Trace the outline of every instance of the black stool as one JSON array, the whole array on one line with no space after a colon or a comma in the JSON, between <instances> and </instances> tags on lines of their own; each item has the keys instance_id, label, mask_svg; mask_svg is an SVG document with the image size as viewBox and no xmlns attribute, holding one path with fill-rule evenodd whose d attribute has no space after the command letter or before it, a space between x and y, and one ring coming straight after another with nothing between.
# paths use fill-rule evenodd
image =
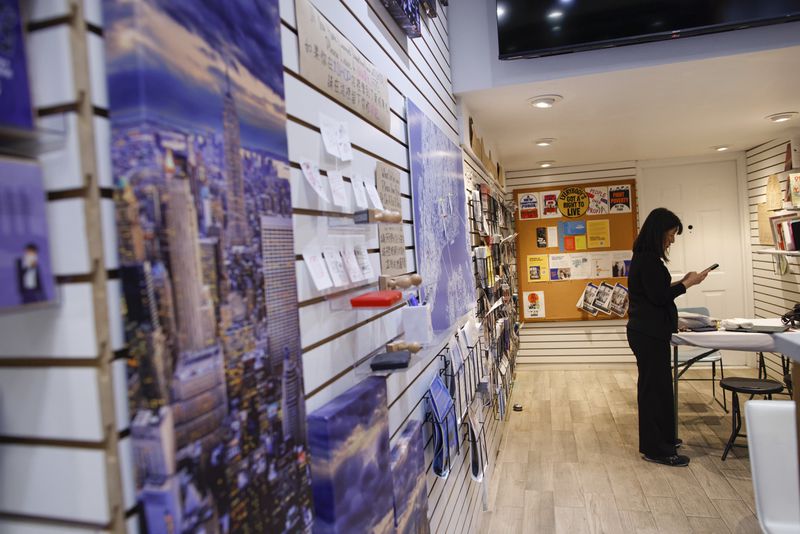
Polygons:
<instances>
[{"instance_id":1,"label":"black stool","mask_svg":"<svg viewBox=\"0 0 800 534\"><path fill-rule=\"evenodd\" d=\"M772 400L772 394L780 393L785 387L779 382L767 379L738 377L726 377L719 382L722 389L730 391L732 395L732 433L727 443L722 456L723 462L738 436L747 437L743 434L739 434L742 424L739 404L738 393L753 395L765 395L768 399Z\"/></svg>"}]
</instances>

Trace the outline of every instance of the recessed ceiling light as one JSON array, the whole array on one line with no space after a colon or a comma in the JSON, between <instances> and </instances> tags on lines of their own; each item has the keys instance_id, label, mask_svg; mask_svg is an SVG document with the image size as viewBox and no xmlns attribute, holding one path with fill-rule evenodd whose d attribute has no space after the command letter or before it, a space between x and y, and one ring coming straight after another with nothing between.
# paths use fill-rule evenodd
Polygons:
<instances>
[{"instance_id":1,"label":"recessed ceiling light","mask_svg":"<svg viewBox=\"0 0 800 534\"><path fill-rule=\"evenodd\" d=\"M563 16L563 12L557 10L551 11L553 12L548 13L547 18L552 19L557 19L562 17Z\"/></svg>"},{"instance_id":2,"label":"recessed ceiling light","mask_svg":"<svg viewBox=\"0 0 800 534\"><path fill-rule=\"evenodd\" d=\"M536 139L535 144L540 147L547 147L552 145L556 140L555 138L542 138L537 140Z\"/></svg>"},{"instance_id":3,"label":"recessed ceiling light","mask_svg":"<svg viewBox=\"0 0 800 534\"><path fill-rule=\"evenodd\" d=\"M730 147L726 145L721 145L723 146L719 146L711 147L715 150L719 152L727 151Z\"/></svg>"},{"instance_id":4,"label":"recessed ceiling light","mask_svg":"<svg viewBox=\"0 0 800 534\"><path fill-rule=\"evenodd\" d=\"M540 95L529 99L528 102L533 107L541 109L545 109L553 107L555 104L564 98L560 95L550 94L548 95Z\"/></svg>"},{"instance_id":5,"label":"recessed ceiling light","mask_svg":"<svg viewBox=\"0 0 800 534\"><path fill-rule=\"evenodd\" d=\"M552 166L555 162L556 161L548 160L546 161L542 161L538 162L539 167L542 168L547 168Z\"/></svg>"},{"instance_id":6,"label":"recessed ceiling light","mask_svg":"<svg viewBox=\"0 0 800 534\"><path fill-rule=\"evenodd\" d=\"M497 8L497 17L500 18L505 14L505 10L504 6L500 5L498 5Z\"/></svg>"},{"instance_id":7,"label":"recessed ceiling light","mask_svg":"<svg viewBox=\"0 0 800 534\"><path fill-rule=\"evenodd\" d=\"M778 123L785 122L794 118L798 116L798 112L790 111L792 112L783 112L770 115L765 118L773 122Z\"/></svg>"}]
</instances>

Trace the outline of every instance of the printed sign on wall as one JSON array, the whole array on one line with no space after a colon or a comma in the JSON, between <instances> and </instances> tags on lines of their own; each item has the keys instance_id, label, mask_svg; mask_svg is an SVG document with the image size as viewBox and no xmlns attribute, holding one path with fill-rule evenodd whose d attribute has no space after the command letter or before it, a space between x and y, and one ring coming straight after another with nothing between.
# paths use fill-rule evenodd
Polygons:
<instances>
[{"instance_id":1,"label":"printed sign on wall","mask_svg":"<svg viewBox=\"0 0 800 534\"><path fill-rule=\"evenodd\" d=\"M610 213L627 213L631 212L631 190L630 185L626 184L609 186L609 209Z\"/></svg>"},{"instance_id":2,"label":"printed sign on wall","mask_svg":"<svg viewBox=\"0 0 800 534\"><path fill-rule=\"evenodd\" d=\"M545 305L545 296L543 291L532 291L530 292L523 292L524 318L546 318Z\"/></svg>"},{"instance_id":3,"label":"printed sign on wall","mask_svg":"<svg viewBox=\"0 0 800 534\"><path fill-rule=\"evenodd\" d=\"M589 206L589 199L586 193L582 188L576 187L568 187L560 192L558 199L558 209L562 216L569 218L575 218L583 216L586 212Z\"/></svg>"},{"instance_id":4,"label":"printed sign on wall","mask_svg":"<svg viewBox=\"0 0 800 534\"><path fill-rule=\"evenodd\" d=\"M539 200L538 193L527 193L519 197L519 216L520 220L530 220L539 218Z\"/></svg>"}]
</instances>

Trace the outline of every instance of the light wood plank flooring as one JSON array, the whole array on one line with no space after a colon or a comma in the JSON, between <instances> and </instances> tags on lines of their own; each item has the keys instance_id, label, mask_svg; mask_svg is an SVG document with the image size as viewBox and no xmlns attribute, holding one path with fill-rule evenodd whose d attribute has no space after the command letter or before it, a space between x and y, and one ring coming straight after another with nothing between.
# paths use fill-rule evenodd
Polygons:
<instances>
[{"instance_id":1,"label":"light wood plank flooring","mask_svg":"<svg viewBox=\"0 0 800 534\"><path fill-rule=\"evenodd\" d=\"M638 452L635 366L617 369L573 370L519 370L511 403L522 403L525 411L510 413L489 497L489 511L482 514L480 532L493 534L552 533L759 533L746 448L735 447L724 463L720 458L730 430L730 417L711 398L711 382L680 381L679 433L685 444L680 452L692 458L689 468L673 468L642 461ZM691 370L689 377L709 377L711 371ZM745 370L725 372L727 376L754 376Z\"/></svg>"}]
</instances>

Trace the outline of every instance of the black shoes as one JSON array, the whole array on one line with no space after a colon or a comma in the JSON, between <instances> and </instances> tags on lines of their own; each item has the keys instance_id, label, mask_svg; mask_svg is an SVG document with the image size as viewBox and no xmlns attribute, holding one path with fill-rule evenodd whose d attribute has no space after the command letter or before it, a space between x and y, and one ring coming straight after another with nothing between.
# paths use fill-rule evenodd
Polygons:
<instances>
[{"instance_id":1,"label":"black shoes","mask_svg":"<svg viewBox=\"0 0 800 534\"><path fill-rule=\"evenodd\" d=\"M644 454L643 459L650 462L657 463L669 466L678 467L684 467L688 466L690 461L689 457L681 455L677 455L660 457L651 457Z\"/></svg>"},{"instance_id":2,"label":"black shoes","mask_svg":"<svg viewBox=\"0 0 800 534\"><path fill-rule=\"evenodd\" d=\"M675 441L675 446L676 448L680 448L681 447L683 443L682 439L678 438Z\"/></svg>"}]
</instances>

